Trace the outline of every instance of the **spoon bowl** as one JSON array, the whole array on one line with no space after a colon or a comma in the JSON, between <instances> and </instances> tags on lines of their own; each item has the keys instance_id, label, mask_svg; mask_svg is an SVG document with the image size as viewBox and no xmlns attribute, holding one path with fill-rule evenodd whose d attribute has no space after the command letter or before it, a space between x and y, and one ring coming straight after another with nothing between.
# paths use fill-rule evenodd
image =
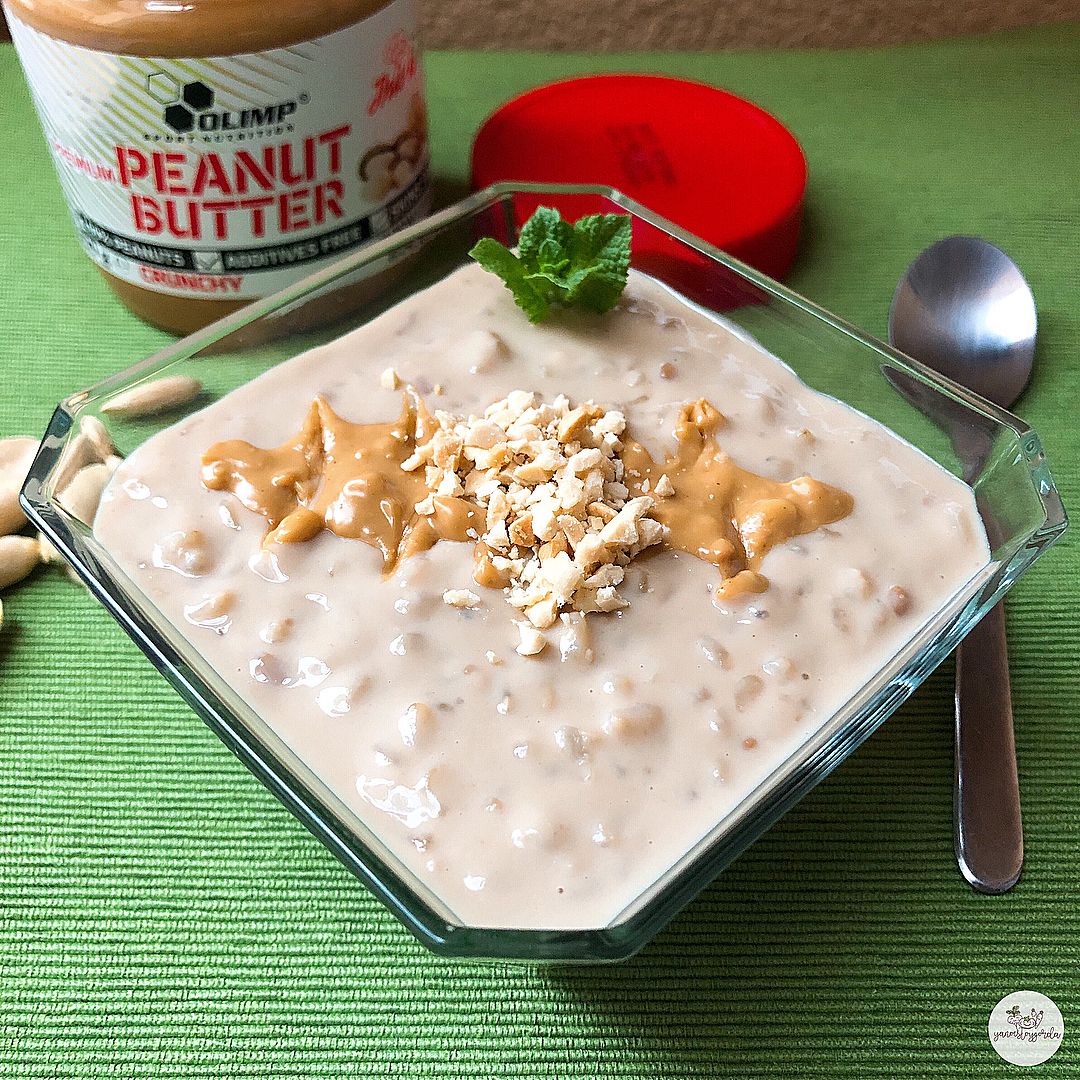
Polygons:
<instances>
[{"instance_id":1,"label":"spoon bowl","mask_svg":"<svg viewBox=\"0 0 1080 1080\"><path fill-rule=\"evenodd\" d=\"M889 315L889 337L896 348L1006 409L1018 399L1031 376L1038 319L1032 292L1019 268L1002 250L982 239L955 235L929 246L913 261L898 284Z\"/></svg>"}]
</instances>

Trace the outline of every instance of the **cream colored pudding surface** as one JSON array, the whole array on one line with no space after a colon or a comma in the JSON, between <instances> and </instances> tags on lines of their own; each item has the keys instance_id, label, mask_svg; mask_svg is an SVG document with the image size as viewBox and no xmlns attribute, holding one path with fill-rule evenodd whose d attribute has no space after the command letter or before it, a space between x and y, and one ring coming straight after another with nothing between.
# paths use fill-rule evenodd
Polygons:
<instances>
[{"instance_id":1,"label":"cream colored pudding surface","mask_svg":"<svg viewBox=\"0 0 1080 1080\"><path fill-rule=\"evenodd\" d=\"M97 536L119 565L305 764L465 923L487 927L586 928L607 925L815 731L990 559L970 490L905 442L851 409L812 391L755 344L636 272L617 308L605 316L561 312L542 326L530 325L497 278L471 265L332 343L296 357L149 440L118 468L94 522ZM351 425L386 425L401 416L405 397L443 418L476 416L517 390L535 392L537 402L597 403L596 415L625 417L625 431L605 444L642 451L626 461L627 498L642 497L640 460L673 461L676 430L691 403L705 400L719 412L713 437L724 461L764 485L810 477L835 498L830 512L785 533L742 573L750 588L722 586L735 569L667 543L653 524L612 592L594 591L608 609L550 620L509 603L511 592L474 581L474 534L442 540L386 563L374 543L315 527L297 543L266 540L274 521L255 511L250 489L210 490L202 459L217 444L275 448L298 436L316 398ZM649 480L675 499L689 472L660 481L658 468ZM654 515L674 537L678 524L654 490ZM738 524L748 553L756 502ZM789 485L820 510L822 499L800 482Z\"/></svg>"}]
</instances>

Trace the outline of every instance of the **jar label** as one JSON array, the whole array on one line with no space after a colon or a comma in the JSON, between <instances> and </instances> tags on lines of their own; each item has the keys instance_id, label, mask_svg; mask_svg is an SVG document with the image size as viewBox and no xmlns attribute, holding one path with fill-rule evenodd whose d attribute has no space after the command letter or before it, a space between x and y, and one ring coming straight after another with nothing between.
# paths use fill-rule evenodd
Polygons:
<instances>
[{"instance_id":1,"label":"jar label","mask_svg":"<svg viewBox=\"0 0 1080 1080\"><path fill-rule=\"evenodd\" d=\"M216 58L154 58L117 55L68 44L34 30L9 16L12 32L80 239L91 259L114 276L154 291L191 298L247 299L265 296L363 243L423 217L430 209L426 116L411 0L396 1L346 29L289 47Z\"/></svg>"}]
</instances>

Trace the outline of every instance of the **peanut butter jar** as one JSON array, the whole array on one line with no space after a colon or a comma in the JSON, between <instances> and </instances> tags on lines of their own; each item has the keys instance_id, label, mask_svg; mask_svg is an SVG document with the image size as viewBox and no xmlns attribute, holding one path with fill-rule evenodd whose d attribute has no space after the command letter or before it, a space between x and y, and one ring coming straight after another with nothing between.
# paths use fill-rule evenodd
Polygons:
<instances>
[{"instance_id":1,"label":"peanut butter jar","mask_svg":"<svg viewBox=\"0 0 1080 1080\"><path fill-rule=\"evenodd\" d=\"M430 208L426 114L412 0L315 0L309 3L267 3L262 0L189 0L175 4L144 0L2 0L81 244L116 294L136 315L163 329L184 334L277 290L361 245L424 216Z\"/></svg>"}]
</instances>

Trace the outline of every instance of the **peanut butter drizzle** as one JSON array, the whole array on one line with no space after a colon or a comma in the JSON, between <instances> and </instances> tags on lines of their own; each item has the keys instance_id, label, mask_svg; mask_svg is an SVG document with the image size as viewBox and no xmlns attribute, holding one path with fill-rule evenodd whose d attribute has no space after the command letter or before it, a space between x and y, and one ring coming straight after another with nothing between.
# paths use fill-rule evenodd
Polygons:
<instances>
[{"instance_id":1,"label":"peanut butter drizzle","mask_svg":"<svg viewBox=\"0 0 1080 1080\"><path fill-rule=\"evenodd\" d=\"M433 496L434 514L418 515L414 506L429 496L422 470L412 473L401 470L401 464L428 435L432 420L422 401L413 393L404 395L402 412L396 421L379 424L353 424L339 417L322 397L314 399L299 434L275 449L262 449L240 439L216 443L202 457L201 479L207 489L230 491L247 507L266 518L270 527L263 544L306 542L324 529L343 537L361 540L381 551L384 573L390 573L401 559L430 548L440 540L464 541L476 538L484 517L474 503L460 498Z\"/></svg>"},{"instance_id":2,"label":"peanut butter drizzle","mask_svg":"<svg viewBox=\"0 0 1080 1080\"><path fill-rule=\"evenodd\" d=\"M682 406L675 430L677 445L675 455L658 465L645 449L631 439L623 439L624 478L633 495L655 493L661 476L667 475L675 494L658 498L650 514L668 528L666 546L689 553L718 567L724 579L716 594L726 599L766 590L768 582L757 570L767 552L780 543L846 517L853 508L853 498L846 492L806 476L782 484L738 467L718 446L714 435L727 421L705 398Z\"/></svg>"},{"instance_id":3,"label":"peanut butter drizzle","mask_svg":"<svg viewBox=\"0 0 1080 1080\"><path fill-rule=\"evenodd\" d=\"M490 564L490 553L479 539L485 515L475 503L465 498L433 496L434 514L419 515L414 507L430 495L421 469L406 473L400 465L430 434L432 419L420 398L409 390L397 421L379 424L353 424L339 417L321 397L314 400L299 435L269 451L237 439L214 444L203 456L201 477L207 489L231 491L245 506L266 518L270 527L263 544L306 542L324 529L378 547L388 574L403 558L428 549L440 540L475 541L475 580L496 588L506 583ZM782 484L738 467L720 448L714 437L726 420L706 399L682 407L675 431L677 447L674 455L659 465L641 445L624 437L625 481L632 495L651 494L656 502L650 514L669 529L664 544L716 565L724 579L716 593L726 599L766 590L769 582L757 571L765 555L776 545L846 517L854 507L850 494L806 476ZM667 496L657 495L657 484L665 474L675 491Z\"/></svg>"}]
</instances>

